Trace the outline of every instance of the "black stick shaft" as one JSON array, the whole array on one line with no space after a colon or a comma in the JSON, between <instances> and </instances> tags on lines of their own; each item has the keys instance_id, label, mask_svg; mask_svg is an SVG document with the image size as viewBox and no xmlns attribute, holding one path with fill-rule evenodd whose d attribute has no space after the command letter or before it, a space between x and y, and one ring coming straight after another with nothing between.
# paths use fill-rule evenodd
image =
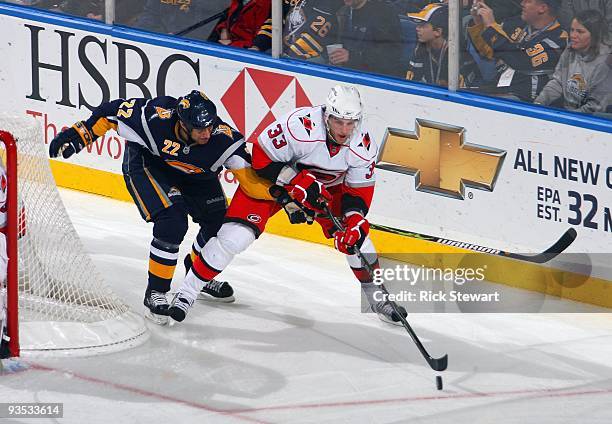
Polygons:
<instances>
[{"instance_id":1,"label":"black stick shaft","mask_svg":"<svg viewBox=\"0 0 612 424\"><path fill-rule=\"evenodd\" d=\"M413 238L437 243L445 245L487 254L506 257L523 261L535 263L544 263L553 259L568 248L577 237L577 231L573 228L569 228L556 242L543 252L531 255L526 255L510 252L495 248L491 248L470 243L447 239L410 231L393 228L375 224L370 224L371 228Z\"/></svg>"},{"instance_id":2,"label":"black stick shaft","mask_svg":"<svg viewBox=\"0 0 612 424\"><path fill-rule=\"evenodd\" d=\"M226 14L227 10L226 8L225 10L213 15L198 22L176 33L173 35L182 36L207 24L211 22L220 18Z\"/></svg>"},{"instance_id":3,"label":"black stick shaft","mask_svg":"<svg viewBox=\"0 0 612 424\"><path fill-rule=\"evenodd\" d=\"M395 302L389 302L395 313L399 318L402 325L408 333L422 355L426 360L432 369L436 371L443 371L447 368L448 362L448 355L438 358L434 358L429 354L412 328L406 319L400 312ZM361 251L355 246L354 248L357 255L368 272L371 278L374 279L374 270L371 265L366 259ZM340 221L331 212L329 208L325 205L324 210L329 217L337 230L343 230L343 227ZM388 295L388 292L385 287L381 284L381 290Z\"/></svg>"}]
</instances>

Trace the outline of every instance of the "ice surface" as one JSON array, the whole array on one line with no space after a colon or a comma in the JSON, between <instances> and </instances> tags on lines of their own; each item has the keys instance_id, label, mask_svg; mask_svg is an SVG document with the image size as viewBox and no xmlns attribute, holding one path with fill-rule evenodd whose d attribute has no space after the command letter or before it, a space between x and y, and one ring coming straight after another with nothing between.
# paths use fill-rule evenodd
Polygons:
<instances>
[{"instance_id":1,"label":"ice surface","mask_svg":"<svg viewBox=\"0 0 612 424\"><path fill-rule=\"evenodd\" d=\"M436 391L434 376L403 329L382 324L375 316L359 313L360 290L341 255L326 247L265 234L246 252L239 256L222 275L235 286L237 302L229 305L197 304L184 322L168 328L149 324L151 339L142 346L127 351L98 357L19 360L28 369L0 375L0 402L64 402L64 419L13 419L5 422L62 423L331 423L487 423L587 423L612 423L612 315L604 314L413 314L408 318L433 356L449 353L449 368L444 374L444 391ZM142 312L151 225L142 222L134 205L72 191L61 191L69 212L85 246L115 292L136 310ZM186 254L197 229L193 224L182 248ZM178 287L183 270L179 264L173 286Z\"/></svg>"}]
</instances>

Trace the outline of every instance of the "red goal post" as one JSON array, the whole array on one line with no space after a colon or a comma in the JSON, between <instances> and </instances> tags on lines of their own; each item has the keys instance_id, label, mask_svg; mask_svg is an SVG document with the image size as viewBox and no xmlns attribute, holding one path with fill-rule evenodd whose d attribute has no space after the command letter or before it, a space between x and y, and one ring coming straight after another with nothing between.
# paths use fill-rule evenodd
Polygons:
<instances>
[{"instance_id":1,"label":"red goal post","mask_svg":"<svg viewBox=\"0 0 612 424\"><path fill-rule=\"evenodd\" d=\"M86 252L63 204L52 174L47 151L40 126L34 118L9 116L0 112L0 154L5 161L7 174L7 227L6 231L8 264L6 290L0 284L0 302L5 296L7 308L6 331L8 338L8 356L79 356L101 354L125 349L143 343L149 335L142 316L131 311L128 305L113 292Z\"/></svg>"},{"instance_id":2,"label":"red goal post","mask_svg":"<svg viewBox=\"0 0 612 424\"><path fill-rule=\"evenodd\" d=\"M18 261L16 260L18 252L17 244L18 230L17 207L10 207L18 204L17 189L17 148L15 138L8 132L0 129L0 140L4 144L6 153L7 193L7 227L6 232L7 244L7 256L9 259L7 266L6 286L7 322L7 333L10 338L8 344L9 352L9 356L15 357L19 356L18 297Z\"/></svg>"}]
</instances>

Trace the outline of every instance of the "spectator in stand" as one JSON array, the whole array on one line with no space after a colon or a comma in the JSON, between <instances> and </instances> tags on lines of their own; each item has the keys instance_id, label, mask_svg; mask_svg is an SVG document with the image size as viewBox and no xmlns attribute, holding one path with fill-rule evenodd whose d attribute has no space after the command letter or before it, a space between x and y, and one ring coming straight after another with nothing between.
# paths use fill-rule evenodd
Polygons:
<instances>
[{"instance_id":1,"label":"spectator in stand","mask_svg":"<svg viewBox=\"0 0 612 424\"><path fill-rule=\"evenodd\" d=\"M612 86L607 86L610 69L607 63L611 53L611 48L602 42L607 33L607 24L601 13L596 10L585 10L578 13L571 22L570 43L562 55L552 78L543 89L536 99L534 103L550 105L562 98L564 108L575 111L589 113L605 111L607 100L612 90Z\"/></svg>"},{"instance_id":2,"label":"spectator in stand","mask_svg":"<svg viewBox=\"0 0 612 424\"><path fill-rule=\"evenodd\" d=\"M344 5L343 0L284 0L284 13L285 19L283 27L283 56L303 60L320 63L327 63L328 58L326 46L338 43L338 24L336 13Z\"/></svg>"},{"instance_id":3,"label":"spectator in stand","mask_svg":"<svg viewBox=\"0 0 612 424\"><path fill-rule=\"evenodd\" d=\"M134 26L135 23L139 16L142 12L144 7L145 0L115 0L116 7L115 10L115 21L116 23L128 26Z\"/></svg>"},{"instance_id":4,"label":"spectator in stand","mask_svg":"<svg viewBox=\"0 0 612 424\"><path fill-rule=\"evenodd\" d=\"M221 44L244 48L250 48L261 51L267 50L268 43L265 37L271 38L271 0L232 0L225 18L218 23L211 34L209 41L217 42Z\"/></svg>"},{"instance_id":5,"label":"spectator in stand","mask_svg":"<svg viewBox=\"0 0 612 424\"><path fill-rule=\"evenodd\" d=\"M406 79L409 80L444 86L448 86L448 47L447 43L448 23L448 6L441 4L432 3L426 6L418 13L408 14L417 24L416 30L418 43L411 58L406 75Z\"/></svg>"},{"instance_id":6,"label":"spectator in stand","mask_svg":"<svg viewBox=\"0 0 612 424\"><path fill-rule=\"evenodd\" d=\"M586 10L598 10L602 15L606 23L608 38L606 41L609 45L612 40L612 0L562 0L559 16L559 20L564 27L564 28L569 29L573 18L581 11Z\"/></svg>"},{"instance_id":7,"label":"spectator in stand","mask_svg":"<svg viewBox=\"0 0 612 424\"><path fill-rule=\"evenodd\" d=\"M499 22L503 22L513 17L520 15L522 11L521 0L488 0L487 4L494 12L495 16ZM477 0L472 1L472 5L479 3Z\"/></svg>"},{"instance_id":8,"label":"spectator in stand","mask_svg":"<svg viewBox=\"0 0 612 424\"><path fill-rule=\"evenodd\" d=\"M146 0L143 12L140 15L134 22L134 26L151 31L169 34L175 34L207 18L222 10L224 6L219 6L219 2L204 0ZM203 26L185 35L185 37L202 40L207 40L210 32L209 27Z\"/></svg>"},{"instance_id":9,"label":"spectator in stand","mask_svg":"<svg viewBox=\"0 0 612 424\"><path fill-rule=\"evenodd\" d=\"M473 25L468 27L469 37L481 56L497 61L496 87L490 93L508 98L532 102L549 80L567 43L567 33L561 27L556 18L560 0L521 0L522 12L520 17L511 18L501 23L497 22L493 10L483 1L475 2L472 9Z\"/></svg>"},{"instance_id":10,"label":"spectator in stand","mask_svg":"<svg viewBox=\"0 0 612 424\"><path fill-rule=\"evenodd\" d=\"M487 3L492 10L494 11L495 15L500 22L512 17L516 16L521 13L521 9L520 0L489 0ZM462 16L471 14L469 11L475 0L461 0L460 2L462 10ZM448 4L448 0L441 0L439 1L422 1L422 7L417 9L417 12L422 9L425 5L430 4L441 3ZM413 3L420 3L418 2L410 2Z\"/></svg>"},{"instance_id":11,"label":"spectator in stand","mask_svg":"<svg viewBox=\"0 0 612 424\"><path fill-rule=\"evenodd\" d=\"M104 20L105 10L105 4L104 0L89 0L85 1L81 0L70 0L62 3L60 6L61 11L68 14L78 16L86 17L91 19Z\"/></svg>"},{"instance_id":12,"label":"spectator in stand","mask_svg":"<svg viewBox=\"0 0 612 424\"><path fill-rule=\"evenodd\" d=\"M329 62L333 65L346 67L358 70L392 76L403 77L403 70L399 65L399 59L401 52L401 34L399 18L394 8L386 2L375 0L344 0L344 5L338 13L339 30L341 47L336 49L329 53Z\"/></svg>"}]
</instances>

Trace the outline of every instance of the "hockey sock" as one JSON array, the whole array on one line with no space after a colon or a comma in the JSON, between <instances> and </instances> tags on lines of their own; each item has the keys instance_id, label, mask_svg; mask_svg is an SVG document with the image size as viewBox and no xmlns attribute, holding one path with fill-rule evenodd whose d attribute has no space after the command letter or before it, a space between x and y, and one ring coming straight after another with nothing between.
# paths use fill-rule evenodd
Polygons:
<instances>
[{"instance_id":1,"label":"hockey sock","mask_svg":"<svg viewBox=\"0 0 612 424\"><path fill-rule=\"evenodd\" d=\"M152 290L167 293L170 289L172 279L179 255L179 246L154 238L151 244L150 251L149 266L149 270L148 274L149 278L148 290Z\"/></svg>"},{"instance_id":2,"label":"hockey sock","mask_svg":"<svg viewBox=\"0 0 612 424\"><path fill-rule=\"evenodd\" d=\"M354 274L360 283L370 283L373 281L373 277L368 270L364 267L355 268L351 267L351 269ZM381 268L377 259L371 266L374 270Z\"/></svg>"},{"instance_id":3,"label":"hockey sock","mask_svg":"<svg viewBox=\"0 0 612 424\"><path fill-rule=\"evenodd\" d=\"M192 269L196 277L197 277L201 280L205 281L209 281L215 278L222 270L217 270L212 267L206 263L203 259L201 255L198 255L193 262Z\"/></svg>"},{"instance_id":4,"label":"hockey sock","mask_svg":"<svg viewBox=\"0 0 612 424\"><path fill-rule=\"evenodd\" d=\"M191 258L192 265L194 261L201 251L207 240L205 240L202 229L200 230L197 235L192 245L192 249L190 254Z\"/></svg>"}]
</instances>

